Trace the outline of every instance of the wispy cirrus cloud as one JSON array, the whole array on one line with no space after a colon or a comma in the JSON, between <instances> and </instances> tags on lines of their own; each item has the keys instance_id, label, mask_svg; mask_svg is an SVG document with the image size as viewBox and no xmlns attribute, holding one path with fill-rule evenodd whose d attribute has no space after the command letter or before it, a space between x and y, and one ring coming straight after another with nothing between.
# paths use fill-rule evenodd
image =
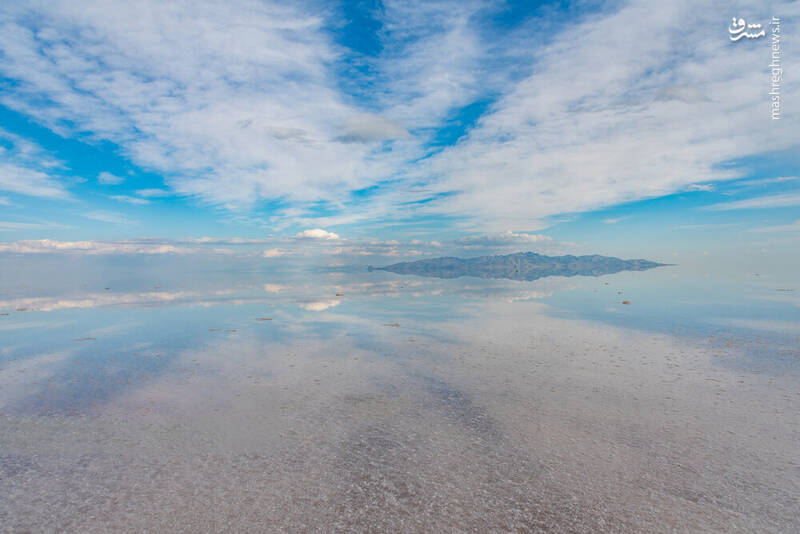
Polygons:
<instances>
[{"instance_id":1,"label":"wispy cirrus cloud","mask_svg":"<svg viewBox=\"0 0 800 534\"><path fill-rule=\"evenodd\" d=\"M714 184L690 184L686 186L686 191L693 191L712 192L716 190Z\"/></svg>"},{"instance_id":2,"label":"wispy cirrus cloud","mask_svg":"<svg viewBox=\"0 0 800 534\"><path fill-rule=\"evenodd\" d=\"M145 189L139 189L135 191L136 195L147 198L157 198L166 197L170 195L170 191L164 189L156 188L147 188Z\"/></svg>"},{"instance_id":3,"label":"wispy cirrus cloud","mask_svg":"<svg viewBox=\"0 0 800 534\"><path fill-rule=\"evenodd\" d=\"M800 219L787 224L766 226L752 229L749 231L760 233L779 233L800 232Z\"/></svg>"},{"instance_id":4,"label":"wispy cirrus cloud","mask_svg":"<svg viewBox=\"0 0 800 534\"><path fill-rule=\"evenodd\" d=\"M220 253L227 254L233 252L229 250L200 247L182 246L167 242L154 242L150 240L102 241L62 241L46 239L38 240L24 240L8 243L0 243L0 252L24 254L61 253L96 255L123 254L181 254L204 253Z\"/></svg>"},{"instance_id":5,"label":"wispy cirrus cloud","mask_svg":"<svg viewBox=\"0 0 800 534\"><path fill-rule=\"evenodd\" d=\"M800 206L800 193L787 193L756 197L733 201L714 204L705 207L704 209L714 211L725 211L747 209L759 209L785 207Z\"/></svg>"},{"instance_id":6,"label":"wispy cirrus cloud","mask_svg":"<svg viewBox=\"0 0 800 534\"><path fill-rule=\"evenodd\" d=\"M0 190L28 196L62 200L71 198L64 183L58 178L57 172L63 164L34 143L18 135L13 134L0 128ZM10 201L6 200L5 205L10 205Z\"/></svg>"},{"instance_id":7,"label":"wispy cirrus cloud","mask_svg":"<svg viewBox=\"0 0 800 534\"><path fill-rule=\"evenodd\" d=\"M141 198L127 195L109 195L109 198L122 202L139 205L145 205L150 203L150 201L146 199Z\"/></svg>"},{"instance_id":8,"label":"wispy cirrus cloud","mask_svg":"<svg viewBox=\"0 0 800 534\"><path fill-rule=\"evenodd\" d=\"M105 185L116 185L120 184L124 182L124 178L118 176L107 172L100 172L97 178L98 183Z\"/></svg>"},{"instance_id":9,"label":"wispy cirrus cloud","mask_svg":"<svg viewBox=\"0 0 800 534\"><path fill-rule=\"evenodd\" d=\"M0 221L0 231L28 230L51 229L60 229L69 228L68 226L53 222L30 222L8 221Z\"/></svg>"},{"instance_id":10,"label":"wispy cirrus cloud","mask_svg":"<svg viewBox=\"0 0 800 534\"><path fill-rule=\"evenodd\" d=\"M754 76L763 70L763 49L731 42L710 29L720 27L719 13L747 9L749 3L714 1L699 8L688 0L659 4L638 0L602 4L558 24L535 16L509 30L492 21L507 5L467 1L403 2L388 0L375 13L374 51L358 53L336 42L330 28L341 23L334 11L309 3L238 0L224 4L204 1L85 2L77 10L72 2L60 0L46 3L5 3L0 9L0 74L15 82L4 88L0 101L66 137L113 142L132 163L163 176L165 185L113 197L130 204L168 195L244 213L262 200L275 202L269 225L327 226L384 220L399 211L459 220L466 230L542 229L553 217L686 190L709 191L712 183L741 177L744 171L721 163L797 144L797 126L790 121L768 121L761 84ZM10 161L15 167L0 171L0 189L53 198L65 198L66 190L47 170ZM785 72L800 70L793 43L786 40ZM785 21L798 16L797 4L779 3ZM786 85L784 102L800 101L800 89ZM120 178L103 172L97 180L110 186ZM469 121L460 112L471 105L480 111ZM353 202L351 193L372 188L376 191ZM324 204L323 216L311 209ZM547 36L538 32L547 23Z\"/></svg>"},{"instance_id":11,"label":"wispy cirrus cloud","mask_svg":"<svg viewBox=\"0 0 800 534\"><path fill-rule=\"evenodd\" d=\"M496 226L533 229L546 225L542 218L564 213L585 211L639 199L662 196L688 187L741 177L743 170L716 164L750 155L797 145L798 126L787 121L770 121L759 76L765 71L763 46L737 47L711 29L720 27L719 13L748 7L743 3L710 3L699 9L694 2L682 1L657 4L633 0L609 7L564 28L549 46L535 47L520 62L530 62L531 74L512 84L457 146L446 148L421 170L439 177L428 185L457 193L429 209L456 215L469 215ZM797 5L782 4L787 17L798 15ZM800 98L800 90L791 87L785 100ZM798 69L798 59L788 59ZM626 28L617 32L608 28Z\"/></svg>"},{"instance_id":12,"label":"wispy cirrus cloud","mask_svg":"<svg viewBox=\"0 0 800 534\"><path fill-rule=\"evenodd\" d=\"M249 205L260 199L287 197L295 201L314 201L338 196L371 183L372 177L387 174L371 158L373 147L339 141L340 136L383 139L401 137L376 115L365 121L364 112L348 102L326 66L336 59L338 51L323 29L324 20L308 6L239 0L225 6L212 2L177 2L169 5L154 1L138 4L89 2L76 9L72 2L4 4L2 16L6 22L0 40L3 52L0 73L21 82L0 96L1 103L26 113L66 136L90 131L93 137L115 141L135 163L168 175L168 185L178 193L231 207Z\"/></svg>"},{"instance_id":13,"label":"wispy cirrus cloud","mask_svg":"<svg viewBox=\"0 0 800 534\"><path fill-rule=\"evenodd\" d=\"M134 222L121 213L103 210L97 210L82 214L85 218L105 223L125 225L131 224Z\"/></svg>"}]
</instances>

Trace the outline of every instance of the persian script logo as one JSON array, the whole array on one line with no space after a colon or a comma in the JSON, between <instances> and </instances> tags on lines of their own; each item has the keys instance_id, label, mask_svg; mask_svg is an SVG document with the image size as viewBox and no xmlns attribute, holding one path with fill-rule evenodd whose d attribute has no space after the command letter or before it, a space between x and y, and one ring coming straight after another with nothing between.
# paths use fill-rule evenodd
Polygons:
<instances>
[{"instance_id":1,"label":"persian script logo","mask_svg":"<svg viewBox=\"0 0 800 534\"><path fill-rule=\"evenodd\" d=\"M728 29L731 41L737 41L744 37L744 38L755 39L766 36L765 30L762 29L760 32L754 32L752 33L748 30L758 30L762 28L761 24L746 24L744 19L733 17L731 25Z\"/></svg>"}]
</instances>

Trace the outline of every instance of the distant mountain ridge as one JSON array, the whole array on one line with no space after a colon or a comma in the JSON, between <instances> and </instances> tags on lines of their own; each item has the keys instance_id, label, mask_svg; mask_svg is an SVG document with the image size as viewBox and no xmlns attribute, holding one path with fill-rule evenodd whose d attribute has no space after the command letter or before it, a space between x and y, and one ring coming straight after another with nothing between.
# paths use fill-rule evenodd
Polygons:
<instances>
[{"instance_id":1,"label":"distant mountain ridge","mask_svg":"<svg viewBox=\"0 0 800 534\"><path fill-rule=\"evenodd\" d=\"M594 255L575 256L571 255L557 256L548 256L532 252L519 252L514 254L467 258L447 257L398 263L382 267L369 267L369 270L382 270L400 274L407 274L443 278L455 278L463 276L486 278L504 278L518 280L532 280L549 276L595 276L625 271L641 271L667 265L642 259L624 260L618 258Z\"/></svg>"}]
</instances>

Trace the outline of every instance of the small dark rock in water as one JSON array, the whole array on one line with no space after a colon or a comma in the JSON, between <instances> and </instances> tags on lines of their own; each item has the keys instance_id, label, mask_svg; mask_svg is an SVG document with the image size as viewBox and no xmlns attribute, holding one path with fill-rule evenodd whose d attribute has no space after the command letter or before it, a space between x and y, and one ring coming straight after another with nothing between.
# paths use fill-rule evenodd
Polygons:
<instances>
[{"instance_id":1,"label":"small dark rock in water","mask_svg":"<svg viewBox=\"0 0 800 534\"><path fill-rule=\"evenodd\" d=\"M8 313L0 313L0 316L7 316L10 314Z\"/></svg>"},{"instance_id":2,"label":"small dark rock in water","mask_svg":"<svg viewBox=\"0 0 800 534\"><path fill-rule=\"evenodd\" d=\"M631 303L630 301L626 300L621 303L625 305L630 305Z\"/></svg>"},{"instance_id":3,"label":"small dark rock in water","mask_svg":"<svg viewBox=\"0 0 800 534\"><path fill-rule=\"evenodd\" d=\"M336 293L335 296L340 297L340 296L344 296L344 294L342 293Z\"/></svg>"},{"instance_id":4,"label":"small dark rock in water","mask_svg":"<svg viewBox=\"0 0 800 534\"><path fill-rule=\"evenodd\" d=\"M209 332L219 332L223 330L218 328L214 328L212 329L208 329Z\"/></svg>"},{"instance_id":5,"label":"small dark rock in water","mask_svg":"<svg viewBox=\"0 0 800 534\"><path fill-rule=\"evenodd\" d=\"M258 321L270 321L273 319L271 318L260 317L255 319Z\"/></svg>"},{"instance_id":6,"label":"small dark rock in water","mask_svg":"<svg viewBox=\"0 0 800 534\"><path fill-rule=\"evenodd\" d=\"M86 337L82 338L78 338L73 341L83 341L96 340L96 338L92 337Z\"/></svg>"},{"instance_id":7,"label":"small dark rock in water","mask_svg":"<svg viewBox=\"0 0 800 534\"><path fill-rule=\"evenodd\" d=\"M390 324L385 324L382 326L393 327L398 327L401 325L398 323L388 323Z\"/></svg>"}]
</instances>

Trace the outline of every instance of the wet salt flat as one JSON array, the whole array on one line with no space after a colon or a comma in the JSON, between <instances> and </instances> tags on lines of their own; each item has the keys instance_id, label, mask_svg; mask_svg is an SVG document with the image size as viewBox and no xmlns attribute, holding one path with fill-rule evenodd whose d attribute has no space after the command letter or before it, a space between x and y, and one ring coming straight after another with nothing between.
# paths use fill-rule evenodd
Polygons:
<instances>
[{"instance_id":1,"label":"wet salt flat","mask_svg":"<svg viewBox=\"0 0 800 534\"><path fill-rule=\"evenodd\" d=\"M45 269L5 267L0 311L0 391L0 525L3 532L212 531L253 532L797 532L800 528L800 289L788 278L763 273L716 280L674 267L596 277L550 278L529 282L464 278L444 280L351 269L286 272L167 266L135 271L116 266L68 270L54 278Z\"/></svg>"}]
</instances>

